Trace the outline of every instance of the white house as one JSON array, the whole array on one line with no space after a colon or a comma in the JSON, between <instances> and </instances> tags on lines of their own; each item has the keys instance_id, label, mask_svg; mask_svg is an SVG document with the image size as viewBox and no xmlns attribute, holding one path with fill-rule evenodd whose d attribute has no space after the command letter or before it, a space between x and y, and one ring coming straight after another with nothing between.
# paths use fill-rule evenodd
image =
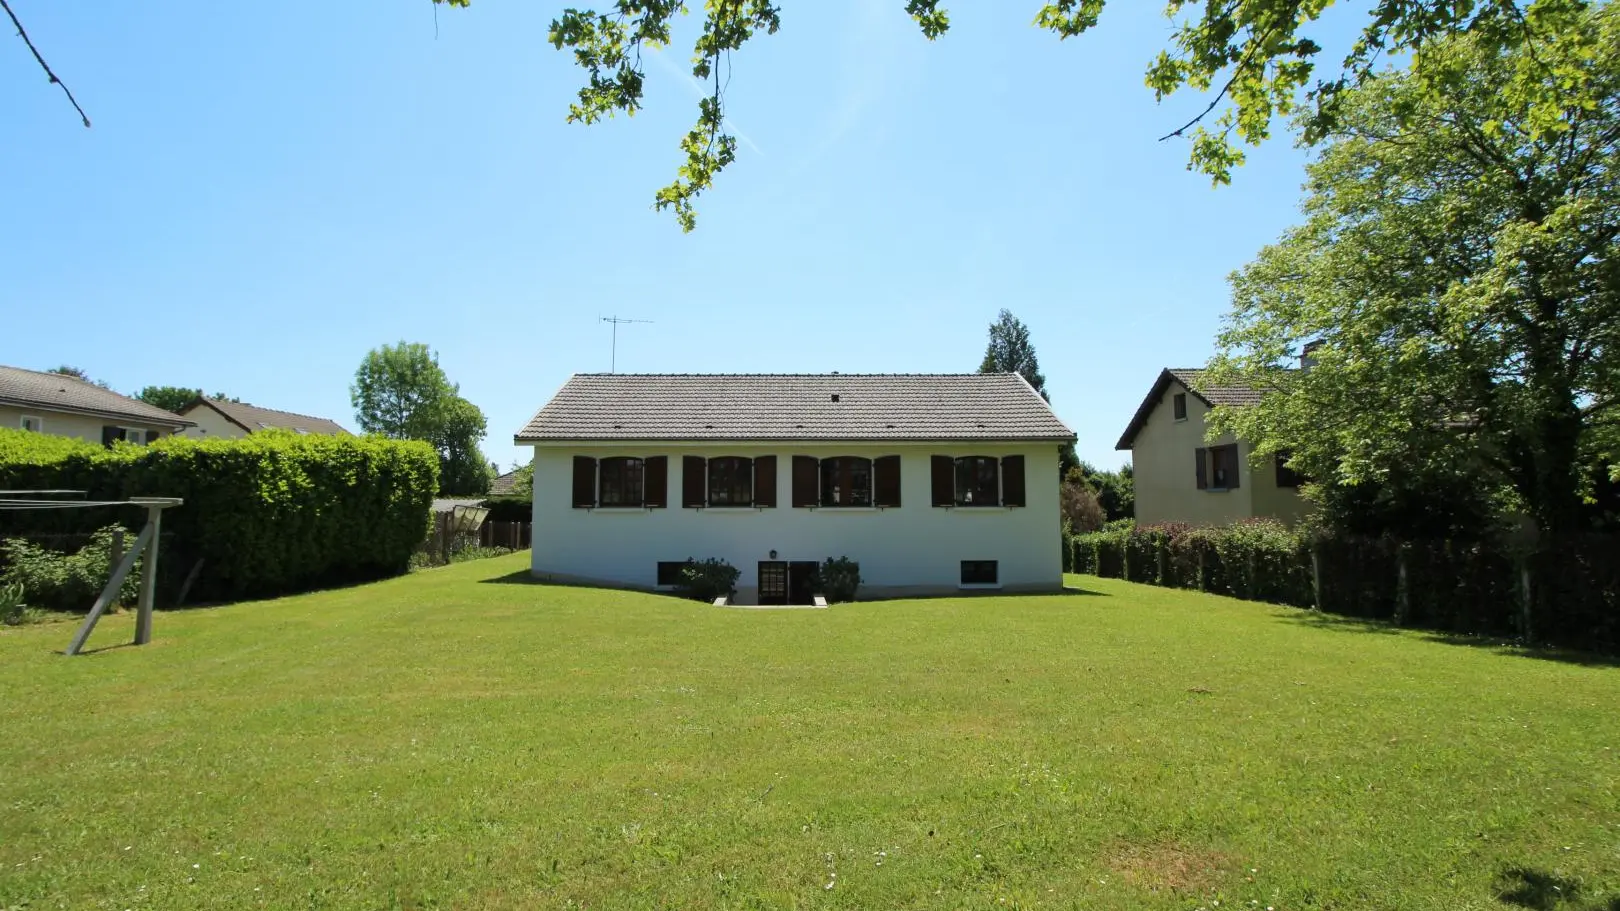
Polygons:
<instances>
[{"instance_id":1,"label":"white house","mask_svg":"<svg viewBox=\"0 0 1620 911\"><path fill-rule=\"evenodd\" d=\"M722 558L739 568L738 603L807 603L811 571L826 558L847 556L861 564L862 597L934 594L963 590L1048 591L1061 589L1058 449L1075 435L1017 374L885 375L594 375L574 375L514 439L534 449L533 574L565 580L651 589L669 587L686 559Z\"/></svg>"},{"instance_id":2,"label":"white house","mask_svg":"<svg viewBox=\"0 0 1620 911\"><path fill-rule=\"evenodd\" d=\"M108 444L121 440L142 444L177 433L194 424L191 420L70 375L0 366L0 426L8 427Z\"/></svg>"}]
</instances>

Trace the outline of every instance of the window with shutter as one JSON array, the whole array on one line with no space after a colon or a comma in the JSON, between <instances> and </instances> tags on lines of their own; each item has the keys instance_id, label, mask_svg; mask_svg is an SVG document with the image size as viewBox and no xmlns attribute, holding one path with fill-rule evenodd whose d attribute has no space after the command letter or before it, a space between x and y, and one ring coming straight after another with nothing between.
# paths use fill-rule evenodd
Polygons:
<instances>
[{"instance_id":1,"label":"window with shutter","mask_svg":"<svg viewBox=\"0 0 1620 911\"><path fill-rule=\"evenodd\" d=\"M1173 396L1173 418L1177 421L1183 421L1187 419L1187 397L1185 393L1178 393Z\"/></svg>"},{"instance_id":2,"label":"window with shutter","mask_svg":"<svg viewBox=\"0 0 1620 911\"><path fill-rule=\"evenodd\" d=\"M880 507L897 508L901 506L901 461L899 455L879 457L873 461L874 504Z\"/></svg>"},{"instance_id":3,"label":"window with shutter","mask_svg":"<svg viewBox=\"0 0 1620 911\"><path fill-rule=\"evenodd\" d=\"M614 457L602 459L599 464L599 489L598 504L603 507L641 507L644 501L644 464L642 459L630 457Z\"/></svg>"},{"instance_id":4,"label":"window with shutter","mask_svg":"<svg viewBox=\"0 0 1620 911\"><path fill-rule=\"evenodd\" d=\"M646 458L644 465L645 505L650 508L668 508L668 459L665 455Z\"/></svg>"},{"instance_id":5,"label":"window with shutter","mask_svg":"<svg viewBox=\"0 0 1620 911\"><path fill-rule=\"evenodd\" d=\"M973 507L992 507L1000 505L999 462L995 457L981 456L958 457L955 461L955 505Z\"/></svg>"},{"instance_id":6,"label":"window with shutter","mask_svg":"<svg viewBox=\"0 0 1620 911\"><path fill-rule=\"evenodd\" d=\"M1006 456L1001 460L1002 480L1002 505L1012 507L1024 507L1026 503L1025 461L1023 455Z\"/></svg>"},{"instance_id":7,"label":"window with shutter","mask_svg":"<svg viewBox=\"0 0 1620 911\"><path fill-rule=\"evenodd\" d=\"M792 481L791 502L794 509L818 506L818 461L815 457L795 455L792 459Z\"/></svg>"},{"instance_id":8,"label":"window with shutter","mask_svg":"<svg viewBox=\"0 0 1620 911\"><path fill-rule=\"evenodd\" d=\"M1240 488L1240 469L1238 455L1238 447L1234 444L1210 448L1211 476L1211 489L1231 490Z\"/></svg>"},{"instance_id":9,"label":"window with shutter","mask_svg":"<svg viewBox=\"0 0 1620 911\"><path fill-rule=\"evenodd\" d=\"M777 460L775 456L761 456L754 459L754 483L753 504L757 507L774 509L777 505Z\"/></svg>"},{"instance_id":10,"label":"window with shutter","mask_svg":"<svg viewBox=\"0 0 1620 911\"><path fill-rule=\"evenodd\" d=\"M871 460L858 457L846 456L824 459L820 463L821 480L820 505L826 507L864 507L872 505Z\"/></svg>"},{"instance_id":11,"label":"window with shutter","mask_svg":"<svg viewBox=\"0 0 1620 911\"><path fill-rule=\"evenodd\" d=\"M684 456L682 467L683 474L682 483L682 507L687 508L702 508L706 503L706 459L696 456Z\"/></svg>"},{"instance_id":12,"label":"window with shutter","mask_svg":"<svg viewBox=\"0 0 1620 911\"><path fill-rule=\"evenodd\" d=\"M753 460L743 457L719 457L708 460L708 506L753 506Z\"/></svg>"},{"instance_id":13,"label":"window with shutter","mask_svg":"<svg viewBox=\"0 0 1620 911\"><path fill-rule=\"evenodd\" d=\"M596 504L596 461L593 457L575 456L573 459L572 504L574 508L593 508Z\"/></svg>"},{"instance_id":14,"label":"window with shutter","mask_svg":"<svg viewBox=\"0 0 1620 911\"><path fill-rule=\"evenodd\" d=\"M104 446L111 446L112 443L123 438L123 433L122 428L111 425L105 425L102 429L102 442Z\"/></svg>"},{"instance_id":15,"label":"window with shutter","mask_svg":"<svg viewBox=\"0 0 1620 911\"><path fill-rule=\"evenodd\" d=\"M935 507L949 507L955 505L955 465L952 457L935 455L931 457L931 504Z\"/></svg>"},{"instance_id":16,"label":"window with shutter","mask_svg":"<svg viewBox=\"0 0 1620 911\"><path fill-rule=\"evenodd\" d=\"M1200 490L1208 489L1208 449L1198 447L1195 451L1196 479L1196 487Z\"/></svg>"}]
</instances>

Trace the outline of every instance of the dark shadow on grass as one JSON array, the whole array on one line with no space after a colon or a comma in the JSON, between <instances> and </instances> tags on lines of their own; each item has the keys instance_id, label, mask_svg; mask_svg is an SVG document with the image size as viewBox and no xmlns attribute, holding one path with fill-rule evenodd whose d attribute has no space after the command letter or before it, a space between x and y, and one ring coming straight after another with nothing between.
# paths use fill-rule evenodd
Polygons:
<instances>
[{"instance_id":1,"label":"dark shadow on grass","mask_svg":"<svg viewBox=\"0 0 1620 911\"><path fill-rule=\"evenodd\" d=\"M1620 668L1620 657L1553 647L1529 647L1513 640L1415 628L1399 627L1389 622L1327 614L1315 611L1294 609L1281 612L1277 616L1286 622L1326 630L1381 635L1413 634L1427 641L1490 651L1495 654L1572 664L1588 667Z\"/></svg>"},{"instance_id":2,"label":"dark shadow on grass","mask_svg":"<svg viewBox=\"0 0 1620 911\"><path fill-rule=\"evenodd\" d=\"M135 647L137 645L132 641L129 641L116 644L101 646L96 648L82 649L78 654L80 657L93 655ZM58 650L58 654L65 654L65 649Z\"/></svg>"},{"instance_id":3,"label":"dark shadow on grass","mask_svg":"<svg viewBox=\"0 0 1620 911\"><path fill-rule=\"evenodd\" d=\"M1504 870L1498 878L1497 899L1505 904L1534 911L1620 911L1620 894L1613 895L1606 900L1599 898L1587 900L1581 882L1539 870L1519 867Z\"/></svg>"}]
</instances>

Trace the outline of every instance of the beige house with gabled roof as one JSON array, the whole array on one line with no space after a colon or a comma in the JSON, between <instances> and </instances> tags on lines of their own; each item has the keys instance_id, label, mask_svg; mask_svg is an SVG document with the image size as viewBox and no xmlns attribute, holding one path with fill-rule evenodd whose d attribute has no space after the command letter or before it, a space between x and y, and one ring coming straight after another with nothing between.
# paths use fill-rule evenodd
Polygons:
<instances>
[{"instance_id":1,"label":"beige house with gabled roof","mask_svg":"<svg viewBox=\"0 0 1620 911\"><path fill-rule=\"evenodd\" d=\"M1203 381L1204 371L1194 368L1167 368L1160 373L1115 447L1131 451L1134 476L1136 521L1142 525L1167 523L1224 524L1256 517L1269 517L1292 523L1306 515L1310 506L1299 494L1300 478L1277 457L1251 465L1252 446L1227 434L1211 442L1206 439L1206 417L1215 406L1244 407L1258 403L1261 393L1251 388L1209 385Z\"/></svg>"},{"instance_id":2,"label":"beige house with gabled roof","mask_svg":"<svg viewBox=\"0 0 1620 911\"><path fill-rule=\"evenodd\" d=\"M142 444L176 433L192 425L191 420L70 375L0 366L0 426L107 444L120 440Z\"/></svg>"},{"instance_id":3,"label":"beige house with gabled roof","mask_svg":"<svg viewBox=\"0 0 1620 911\"><path fill-rule=\"evenodd\" d=\"M181 416L195 424L182 434L189 437L233 439L266 429L284 429L300 433L334 435L350 435L346 429L328 419L260 407L245 403L202 397L181 411Z\"/></svg>"}]
</instances>

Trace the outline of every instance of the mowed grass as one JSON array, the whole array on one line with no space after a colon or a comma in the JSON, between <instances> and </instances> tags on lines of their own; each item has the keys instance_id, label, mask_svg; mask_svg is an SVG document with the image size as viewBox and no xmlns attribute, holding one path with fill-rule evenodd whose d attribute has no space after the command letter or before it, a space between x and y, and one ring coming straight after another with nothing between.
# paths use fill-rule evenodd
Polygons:
<instances>
[{"instance_id":1,"label":"mowed grass","mask_svg":"<svg viewBox=\"0 0 1620 911\"><path fill-rule=\"evenodd\" d=\"M824 611L734 611L650 595L514 583L526 553L345 590L158 616L154 644L61 657L73 627L60 624L0 632L0 908L1100 908L1447 909L1523 907L1596 911L1620 904L1620 669L1524 657L1316 620L1301 611L1072 576L1089 594L853 604ZM133 622L127 614L104 621L91 647L127 642Z\"/></svg>"}]
</instances>

